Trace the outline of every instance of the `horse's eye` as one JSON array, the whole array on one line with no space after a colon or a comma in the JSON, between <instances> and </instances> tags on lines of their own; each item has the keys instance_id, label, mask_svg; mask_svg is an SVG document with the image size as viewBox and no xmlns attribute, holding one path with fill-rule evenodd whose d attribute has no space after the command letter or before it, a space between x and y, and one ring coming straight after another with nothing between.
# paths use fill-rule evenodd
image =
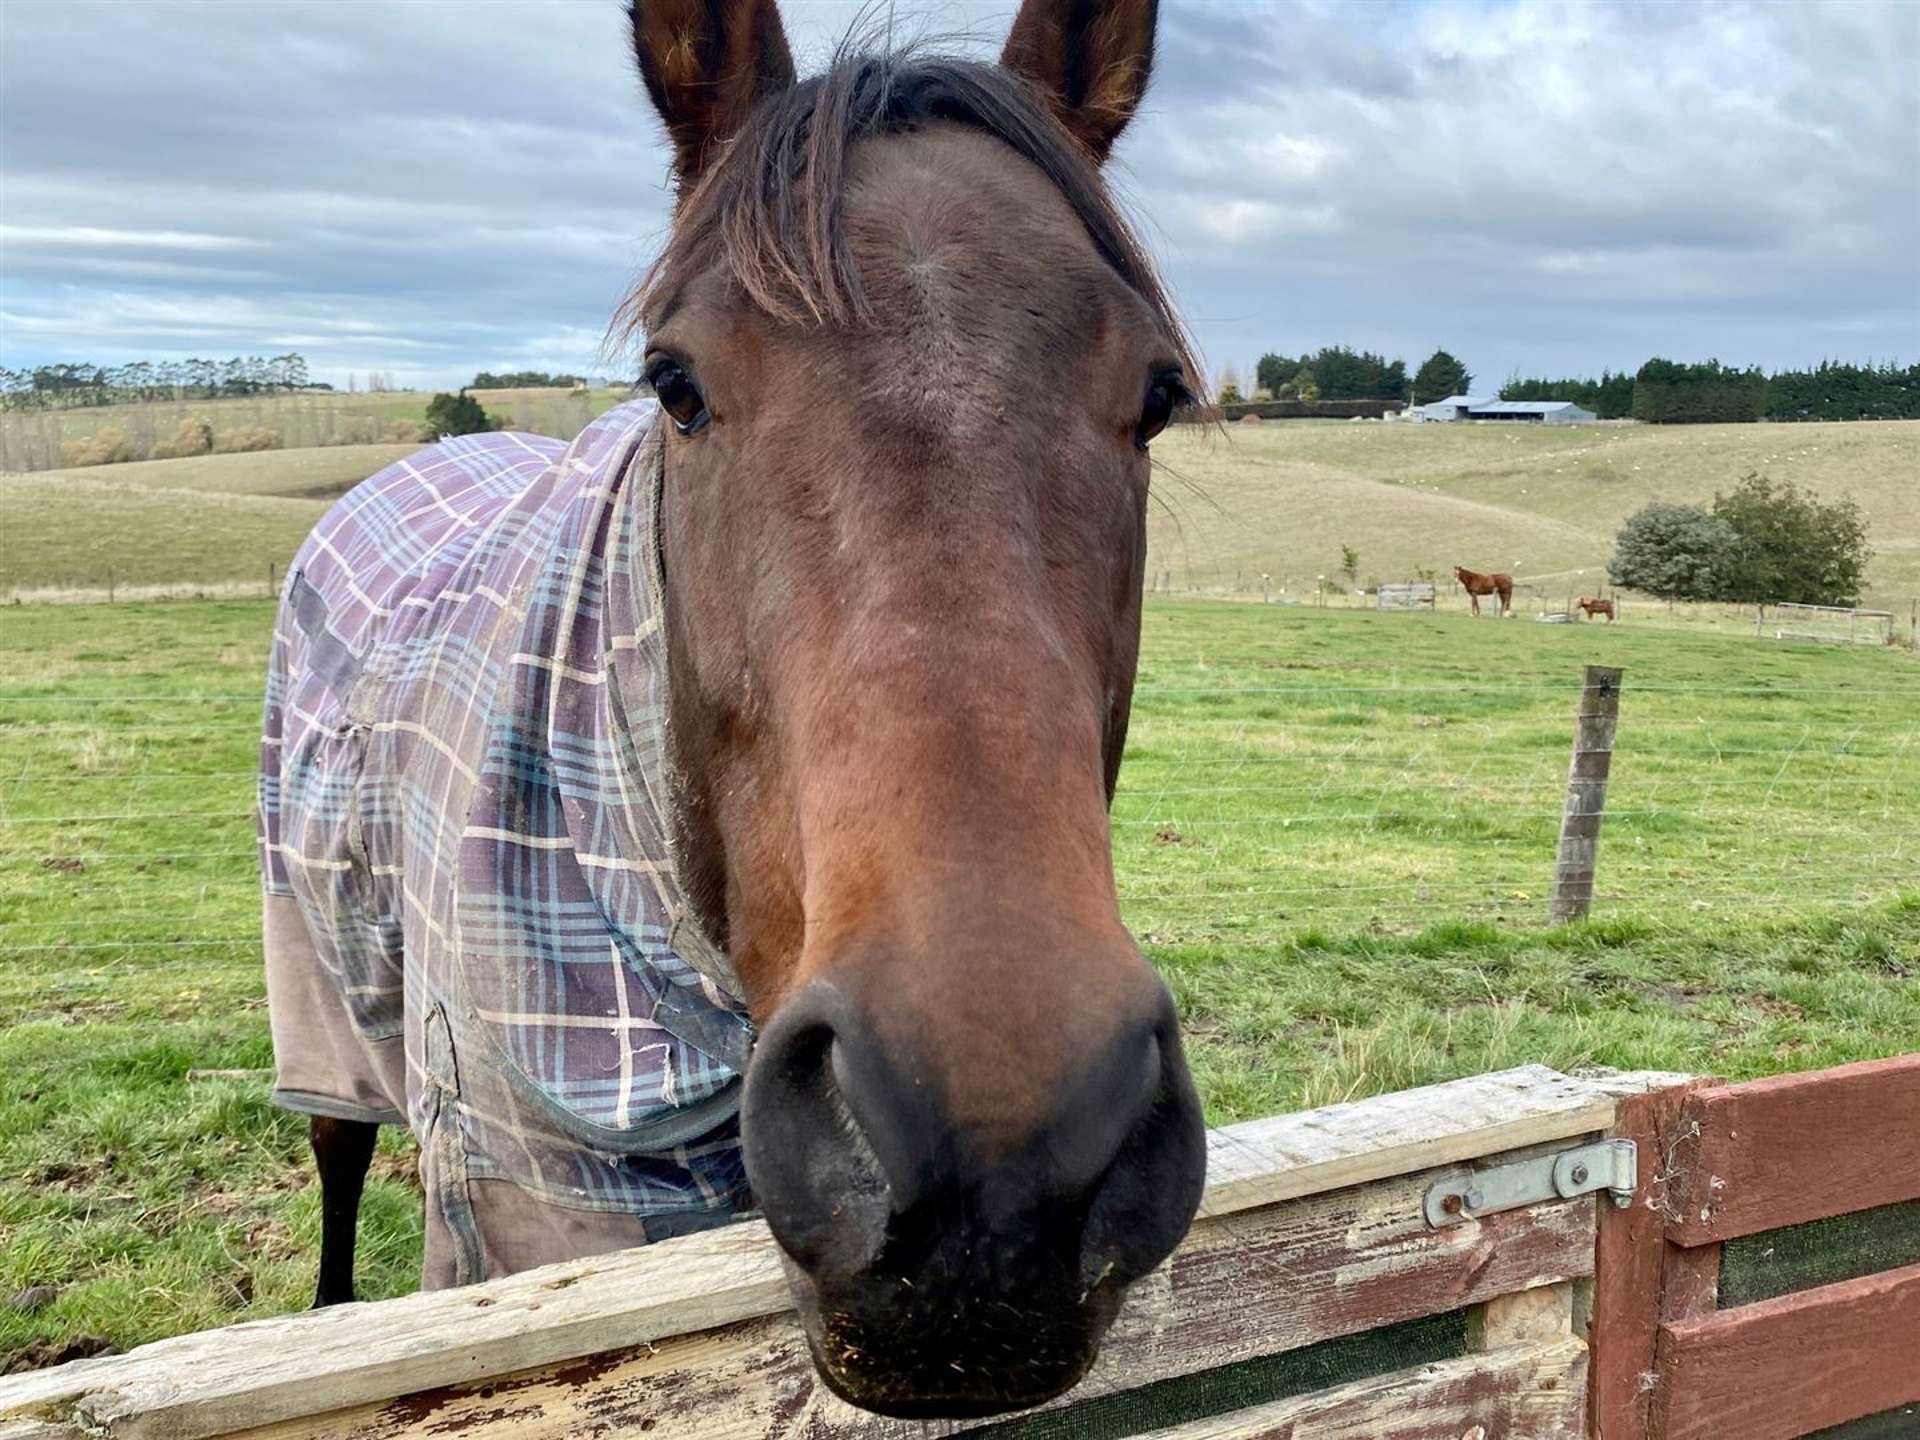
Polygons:
<instances>
[{"instance_id":1,"label":"horse's eye","mask_svg":"<svg viewBox=\"0 0 1920 1440\"><path fill-rule=\"evenodd\" d=\"M1152 439L1161 433L1171 421L1176 410L1191 401L1191 395L1179 370L1168 370L1155 376L1149 385L1134 438L1137 447L1144 450Z\"/></svg>"},{"instance_id":2,"label":"horse's eye","mask_svg":"<svg viewBox=\"0 0 1920 1440\"><path fill-rule=\"evenodd\" d=\"M667 357L660 357L650 362L646 371L646 377L660 404L683 435L693 434L705 426L711 418L703 398L686 370L679 362Z\"/></svg>"}]
</instances>

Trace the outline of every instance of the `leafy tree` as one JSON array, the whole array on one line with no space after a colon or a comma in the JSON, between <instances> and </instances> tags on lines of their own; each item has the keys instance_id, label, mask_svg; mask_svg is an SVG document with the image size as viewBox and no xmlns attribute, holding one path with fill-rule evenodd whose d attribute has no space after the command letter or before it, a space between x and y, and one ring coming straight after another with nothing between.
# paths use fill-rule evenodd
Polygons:
<instances>
[{"instance_id":1,"label":"leafy tree","mask_svg":"<svg viewBox=\"0 0 1920 1440\"><path fill-rule=\"evenodd\" d=\"M1282 398L1292 376L1297 380L1302 369L1309 370L1314 378L1316 393L1313 398L1329 400L1366 399L1406 400L1411 387L1403 362L1366 351L1356 351L1344 346L1324 346L1316 353L1292 357L1272 353L1262 356L1255 370L1259 386Z\"/></svg>"},{"instance_id":2,"label":"leafy tree","mask_svg":"<svg viewBox=\"0 0 1920 1440\"><path fill-rule=\"evenodd\" d=\"M1412 396L1417 401L1431 402L1445 397L1469 393L1473 378L1462 362L1443 349L1438 349L1418 369L1412 383Z\"/></svg>"},{"instance_id":3,"label":"leafy tree","mask_svg":"<svg viewBox=\"0 0 1920 1440\"><path fill-rule=\"evenodd\" d=\"M493 427L480 403L463 389L456 395L436 393L426 407L426 419L429 426L441 437L463 435L488 431Z\"/></svg>"},{"instance_id":4,"label":"leafy tree","mask_svg":"<svg viewBox=\"0 0 1920 1440\"><path fill-rule=\"evenodd\" d=\"M1696 423L1754 421L1760 419L1766 405L1766 376L1757 366L1743 371L1721 365L1716 359L1697 364L1683 364L1657 358L1647 361L1635 375L1633 417L1648 423Z\"/></svg>"},{"instance_id":5,"label":"leafy tree","mask_svg":"<svg viewBox=\"0 0 1920 1440\"><path fill-rule=\"evenodd\" d=\"M1278 398L1291 399L1310 404L1316 402L1320 397L1319 387L1313 370L1304 363L1281 387L1277 394Z\"/></svg>"},{"instance_id":6,"label":"leafy tree","mask_svg":"<svg viewBox=\"0 0 1920 1440\"><path fill-rule=\"evenodd\" d=\"M1731 525L1697 505L1653 502L1626 518L1616 536L1616 549L1606 568L1610 582L1617 587L1635 589L1669 600L1719 598L1737 537Z\"/></svg>"},{"instance_id":7,"label":"leafy tree","mask_svg":"<svg viewBox=\"0 0 1920 1440\"><path fill-rule=\"evenodd\" d=\"M1871 551L1866 518L1851 497L1826 503L1788 481L1778 482L1751 471L1727 494L1714 496L1713 517L1731 531L1735 541L1722 567L1718 598L1751 603L1780 602L1857 605Z\"/></svg>"},{"instance_id":8,"label":"leafy tree","mask_svg":"<svg viewBox=\"0 0 1920 1440\"><path fill-rule=\"evenodd\" d=\"M1770 420L1920 419L1920 364L1901 367L1890 363L1857 365L1825 361L1813 370L1775 372L1767 381L1765 414Z\"/></svg>"},{"instance_id":9,"label":"leafy tree","mask_svg":"<svg viewBox=\"0 0 1920 1440\"><path fill-rule=\"evenodd\" d=\"M1359 553L1355 547L1343 544L1341 548L1342 556L1340 571L1346 575L1351 585L1358 585Z\"/></svg>"}]
</instances>

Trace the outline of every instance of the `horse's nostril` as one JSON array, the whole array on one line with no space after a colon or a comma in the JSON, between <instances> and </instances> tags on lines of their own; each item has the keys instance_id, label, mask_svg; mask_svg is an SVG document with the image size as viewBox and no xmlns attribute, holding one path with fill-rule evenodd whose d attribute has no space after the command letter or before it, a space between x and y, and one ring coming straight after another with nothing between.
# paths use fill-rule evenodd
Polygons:
<instances>
[{"instance_id":1,"label":"horse's nostril","mask_svg":"<svg viewBox=\"0 0 1920 1440\"><path fill-rule=\"evenodd\" d=\"M804 1267L858 1268L866 1264L881 1241L890 1204L888 1177L848 1095L849 1071L829 997L810 997L784 1011L761 1039L743 1104L743 1141L756 1199L787 1254Z\"/></svg>"}]
</instances>

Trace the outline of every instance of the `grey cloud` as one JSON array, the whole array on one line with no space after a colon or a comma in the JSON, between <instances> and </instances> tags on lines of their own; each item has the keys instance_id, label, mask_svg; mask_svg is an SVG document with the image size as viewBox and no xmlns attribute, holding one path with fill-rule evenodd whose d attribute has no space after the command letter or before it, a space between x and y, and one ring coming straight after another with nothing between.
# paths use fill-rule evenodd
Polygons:
<instances>
[{"instance_id":1,"label":"grey cloud","mask_svg":"<svg viewBox=\"0 0 1920 1440\"><path fill-rule=\"evenodd\" d=\"M1903 3L1589 6L1532 0L1354 5L1168 0L1151 103L1122 146L1120 178L1214 362L1244 367L1261 351L1345 341L1418 359L1442 342L1484 374L1633 365L1653 351L1778 365L1840 355L1920 355L1920 287L1909 255L1920 228L1920 8ZM300 346L325 378L372 368L445 385L481 366L592 366L607 317L659 241L668 215L665 154L632 73L618 0L491 3L75 4L11 0L1 71L0 360L123 357ZM1004 33L1013 3L899 3L898 33L962 34L984 56ZM803 60L821 61L849 24L887 15L855 0L787 4L787 22Z\"/></svg>"}]
</instances>

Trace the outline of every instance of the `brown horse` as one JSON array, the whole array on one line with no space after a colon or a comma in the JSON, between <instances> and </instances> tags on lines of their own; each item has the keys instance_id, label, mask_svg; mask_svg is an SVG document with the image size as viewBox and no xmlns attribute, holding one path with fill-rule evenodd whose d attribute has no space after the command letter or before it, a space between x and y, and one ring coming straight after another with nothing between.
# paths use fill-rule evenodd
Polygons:
<instances>
[{"instance_id":1,"label":"brown horse","mask_svg":"<svg viewBox=\"0 0 1920 1440\"><path fill-rule=\"evenodd\" d=\"M1500 573L1484 574L1456 566L1453 573L1470 598L1474 616L1480 615L1480 597L1497 594L1500 614L1504 617L1510 610L1513 585L1513 578L1510 574Z\"/></svg>"},{"instance_id":2,"label":"brown horse","mask_svg":"<svg viewBox=\"0 0 1920 1440\"><path fill-rule=\"evenodd\" d=\"M1605 615L1611 624L1617 619L1615 602L1611 599L1582 596L1577 603L1577 608L1584 612L1587 619L1597 615Z\"/></svg>"},{"instance_id":3,"label":"brown horse","mask_svg":"<svg viewBox=\"0 0 1920 1440\"><path fill-rule=\"evenodd\" d=\"M657 556L653 618L614 614L628 590L588 590L580 615L627 647L508 656L533 683L569 684L582 730L649 754L663 735L660 771L587 798L661 794L674 840L670 865L613 854L559 889L569 925L600 924L579 896L629 873L682 892L703 973L733 982L756 1035L739 1108L747 1180L789 1263L795 1302L826 1383L853 1403L899 1416L975 1416L1044 1402L1084 1375L1130 1284L1165 1259L1190 1224L1203 1184L1204 1132L1170 996L1120 921L1106 818L1125 742L1139 641L1151 443L1199 382L1181 324L1099 174L1149 80L1157 0L1025 0L998 65L909 54L840 53L823 76L797 82L773 0L639 0L630 13L639 70L672 144L679 194L667 247L623 312L664 415L616 482L656 496L607 513L648 517L628 548ZM435 1009L404 1098L311 1103L327 1204L321 1301L350 1296L352 1218L376 1120L409 1103L432 1123L429 1267L439 1233L448 1281L513 1267L541 1207L475 1163L475 1089L494 1052L465 1042L475 1010ZM459 730L404 717L372 724L377 746L400 737L459 794L406 812L414 832L467 845L435 933L465 926L457 985L498 989L485 946L518 964L522 907L481 904L575 853L577 808L527 820L470 778L489 762ZM641 1220L582 1203L538 1255L644 1240ZM642 732L625 665L646 645L664 650L664 725ZM430 856L404 852L375 881L419 906L439 902ZM632 1169L600 1124L578 1170L589 1184ZM298 615L342 675L358 660L332 643L310 586ZM733 1142L725 1131L660 1158L673 1175ZM599 1030L696 1024L661 1009Z\"/></svg>"}]
</instances>

